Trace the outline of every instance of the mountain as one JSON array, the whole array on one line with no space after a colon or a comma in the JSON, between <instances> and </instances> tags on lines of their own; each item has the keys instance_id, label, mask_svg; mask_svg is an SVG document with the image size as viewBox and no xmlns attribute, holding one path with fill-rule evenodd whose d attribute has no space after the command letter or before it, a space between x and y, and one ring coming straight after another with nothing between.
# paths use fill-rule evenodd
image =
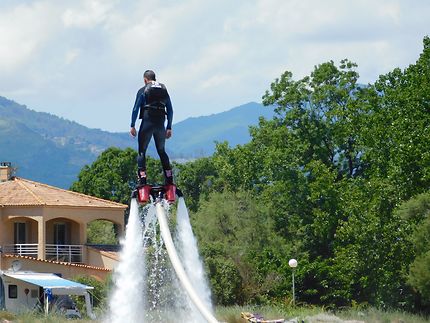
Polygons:
<instances>
[{"instance_id":1,"label":"mountain","mask_svg":"<svg viewBox=\"0 0 430 323\"><path fill-rule=\"evenodd\" d=\"M268 119L273 117L273 109L263 107L260 103L251 102L232 109L225 112L194 118L190 118L178 123L173 126L173 136L167 146L169 147L175 157L182 157L186 158L206 156L210 155L214 152L215 142L228 141L231 146L247 143L250 139L249 130L249 126L258 124L259 117L262 116Z\"/></svg>"},{"instance_id":2,"label":"mountain","mask_svg":"<svg viewBox=\"0 0 430 323\"><path fill-rule=\"evenodd\" d=\"M111 146L123 148L130 147L135 148L136 140L131 140L128 133L113 133L96 129L91 129L72 121L67 120L48 113L37 112L15 102L0 96L0 161L9 161L19 168L16 175L60 187L67 188L75 181L80 170L84 165L92 163L102 151ZM259 103L248 103L225 112L197 118L190 118L173 125L174 135L166 145L173 159L188 159L212 154L215 146L214 142L227 140L232 146L249 142L248 126L257 124L259 116L270 118L273 114L272 109L264 108ZM151 156L156 156L156 151L152 143L148 152Z\"/></svg>"}]
</instances>

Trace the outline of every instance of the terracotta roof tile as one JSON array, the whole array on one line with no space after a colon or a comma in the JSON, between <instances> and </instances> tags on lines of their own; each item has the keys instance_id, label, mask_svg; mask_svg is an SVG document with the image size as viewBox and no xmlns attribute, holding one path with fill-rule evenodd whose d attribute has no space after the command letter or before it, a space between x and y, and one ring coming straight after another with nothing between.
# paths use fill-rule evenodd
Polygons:
<instances>
[{"instance_id":1,"label":"terracotta roof tile","mask_svg":"<svg viewBox=\"0 0 430 323\"><path fill-rule=\"evenodd\" d=\"M0 183L0 206L63 206L80 207L103 208L116 208L125 209L127 205L106 200L70 191L21 178L15 177L14 179Z\"/></svg>"},{"instance_id":2,"label":"terracotta roof tile","mask_svg":"<svg viewBox=\"0 0 430 323\"><path fill-rule=\"evenodd\" d=\"M63 262L40 259L28 256L24 256L11 254L2 254L2 257L9 258L27 259L41 262L57 264L67 266L71 266L85 268L103 271L107 271L110 272L111 270L106 268L93 266L82 264Z\"/></svg>"}]
</instances>

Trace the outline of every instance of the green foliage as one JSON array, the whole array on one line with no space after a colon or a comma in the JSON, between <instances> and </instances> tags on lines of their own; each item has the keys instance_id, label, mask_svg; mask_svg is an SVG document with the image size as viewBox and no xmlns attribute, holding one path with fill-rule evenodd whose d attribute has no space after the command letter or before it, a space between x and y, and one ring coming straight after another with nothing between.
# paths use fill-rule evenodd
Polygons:
<instances>
[{"instance_id":1,"label":"green foliage","mask_svg":"<svg viewBox=\"0 0 430 323\"><path fill-rule=\"evenodd\" d=\"M72 184L71 190L82 193L126 204L129 202L132 190L135 188L137 179L137 152L130 148L122 149L111 147L101 153L95 162L90 165L86 165L81 171L78 176L78 180ZM152 182L163 182L162 168L159 161L150 157L147 157L148 180Z\"/></svg>"},{"instance_id":2,"label":"green foliage","mask_svg":"<svg viewBox=\"0 0 430 323\"><path fill-rule=\"evenodd\" d=\"M137 152L130 148L123 150L113 147L104 151L93 164L85 166L78 175L78 180L71 185L71 190L105 199L128 204L132 190L136 185L137 168L136 164Z\"/></svg>"},{"instance_id":3,"label":"green foliage","mask_svg":"<svg viewBox=\"0 0 430 323\"><path fill-rule=\"evenodd\" d=\"M137 180L137 152L130 148L122 149L111 147L100 154L96 161L90 165L86 165L79 174L78 180L72 184L71 190L93 196L126 204L129 204L132 191L135 189ZM91 222L88 226L87 230L89 243L104 244L114 244L118 242L114 224L109 222L100 220ZM164 182L161 165L159 161L147 156L148 180L157 183ZM129 213L127 208L126 214Z\"/></svg>"},{"instance_id":4,"label":"green foliage","mask_svg":"<svg viewBox=\"0 0 430 323\"><path fill-rule=\"evenodd\" d=\"M430 192L420 194L401 205L396 212L400 216L411 224L411 233L409 237L415 257L409 268L408 279L409 284L417 291L421 297L421 301L426 305L430 304L430 220Z\"/></svg>"},{"instance_id":5,"label":"green foliage","mask_svg":"<svg viewBox=\"0 0 430 323\"><path fill-rule=\"evenodd\" d=\"M287 256L290 249L283 240L273 234L269 210L256 201L252 194L243 191L239 192L232 192L226 191L222 193L211 193L206 201L202 202L198 212L192 218L196 234L199 238L201 252L204 257L212 287L212 291L218 304L232 304L244 301L264 302L270 298L283 295L285 291L285 286L290 284L285 279L286 264L282 262Z\"/></svg>"},{"instance_id":6,"label":"green foliage","mask_svg":"<svg viewBox=\"0 0 430 323\"><path fill-rule=\"evenodd\" d=\"M199 203L199 199L206 197L210 191L216 188L216 184L217 172L213 163L212 158L208 157L209 158L202 158L183 164L177 164L175 165L178 170L178 175L175 181L177 185L182 191L182 192L187 198L187 206L193 211L197 210Z\"/></svg>"},{"instance_id":7,"label":"green foliage","mask_svg":"<svg viewBox=\"0 0 430 323\"><path fill-rule=\"evenodd\" d=\"M90 292L93 298L93 305L96 309L97 307L102 308L107 306L107 299L109 288L110 283L111 283L110 279L105 280L107 281L102 282L92 277L88 276L76 276L72 280L85 285L95 287ZM86 313L85 303L85 299L81 296L74 296L73 298L77 306L81 313Z\"/></svg>"},{"instance_id":8,"label":"green foliage","mask_svg":"<svg viewBox=\"0 0 430 323\"><path fill-rule=\"evenodd\" d=\"M117 233L115 229L115 225L111 222L104 220L96 220L89 223L87 227L87 243L94 244L102 244L111 245L118 244L118 238Z\"/></svg>"}]
</instances>

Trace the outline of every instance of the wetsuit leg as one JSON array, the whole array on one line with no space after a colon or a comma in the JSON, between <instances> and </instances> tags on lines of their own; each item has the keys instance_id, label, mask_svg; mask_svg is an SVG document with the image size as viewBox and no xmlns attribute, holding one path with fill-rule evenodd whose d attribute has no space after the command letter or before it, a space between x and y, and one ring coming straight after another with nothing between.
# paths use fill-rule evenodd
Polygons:
<instances>
[{"instance_id":1,"label":"wetsuit leg","mask_svg":"<svg viewBox=\"0 0 430 323\"><path fill-rule=\"evenodd\" d=\"M138 171L146 171L146 151L148 147L149 143L154 132L154 128L153 124L149 120L144 118L141 123L139 130L138 137L138 144L139 148L137 160L138 166Z\"/></svg>"},{"instance_id":2,"label":"wetsuit leg","mask_svg":"<svg viewBox=\"0 0 430 323\"><path fill-rule=\"evenodd\" d=\"M164 126L164 119L163 122L157 122L157 124L154 124L154 133L153 131L154 139L155 143L158 155L159 155L162 166L164 170L170 170L171 168L170 161L168 156L165 150L166 130Z\"/></svg>"}]
</instances>

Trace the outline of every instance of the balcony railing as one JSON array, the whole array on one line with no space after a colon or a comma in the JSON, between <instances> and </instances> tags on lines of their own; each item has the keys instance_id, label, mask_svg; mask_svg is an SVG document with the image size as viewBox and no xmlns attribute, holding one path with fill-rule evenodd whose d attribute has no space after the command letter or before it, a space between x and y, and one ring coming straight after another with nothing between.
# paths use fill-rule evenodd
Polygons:
<instances>
[{"instance_id":1,"label":"balcony railing","mask_svg":"<svg viewBox=\"0 0 430 323\"><path fill-rule=\"evenodd\" d=\"M3 248L3 252L6 253L18 255L23 256L28 256L32 257L37 258L38 254L38 244L12 244L8 245L4 245Z\"/></svg>"},{"instance_id":2,"label":"balcony railing","mask_svg":"<svg viewBox=\"0 0 430 323\"><path fill-rule=\"evenodd\" d=\"M47 260L52 260L64 262L75 263L82 263L83 245L66 245L50 244L46 244L45 255Z\"/></svg>"},{"instance_id":3,"label":"balcony railing","mask_svg":"<svg viewBox=\"0 0 430 323\"><path fill-rule=\"evenodd\" d=\"M45 259L50 260L73 263L82 263L83 247L82 245L67 245L49 244L45 244ZM3 246L3 252L22 256L28 256L38 258L38 244L11 244Z\"/></svg>"}]
</instances>

